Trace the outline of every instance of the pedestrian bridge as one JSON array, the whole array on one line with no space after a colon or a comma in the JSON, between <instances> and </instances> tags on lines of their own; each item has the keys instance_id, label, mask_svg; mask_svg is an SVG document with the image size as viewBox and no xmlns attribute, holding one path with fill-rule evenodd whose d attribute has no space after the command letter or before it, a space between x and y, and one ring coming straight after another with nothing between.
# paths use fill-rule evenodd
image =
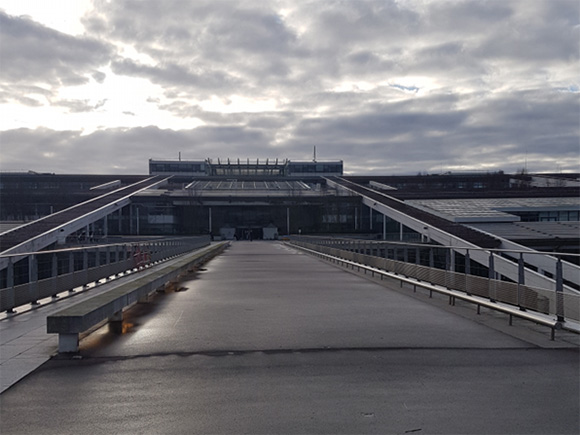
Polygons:
<instances>
[{"instance_id":1,"label":"pedestrian bridge","mask_svg":"<svg viewBox=\"0 0 580 435\"><path fill-rule=\"evenodd\" d=\"M39 299L36 305L16 308L0 320L2 367L2 428L6 433L75 432L88 428L104 433L415 433L578 433L578 334L561 328L551 341L550 329L524 318L514 317L510 325L504 312L457 300L452 305L448 296L394 275L370 273L370 269L317 257L289 243L239 240L173 289L127 309L121 334L101 328L81 340L78 355L57 358L57 335L46 333L46 319L54 313L155 269L148 266L100 283L70 297ZM57 408L64 411L54 418Z\"/></svg>"}]
</instances>

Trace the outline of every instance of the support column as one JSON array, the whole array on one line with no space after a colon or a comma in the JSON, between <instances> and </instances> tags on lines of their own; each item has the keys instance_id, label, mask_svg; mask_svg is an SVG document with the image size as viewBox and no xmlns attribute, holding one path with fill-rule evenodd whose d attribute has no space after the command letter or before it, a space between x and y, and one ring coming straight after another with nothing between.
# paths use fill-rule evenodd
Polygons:
<instances>
[{"instance_id":1,"label":"support column","mask_svg":"<svg viewBox=\"0 0 580 435\"><path fill-rule=\"evenodd\" d=\"M14 273L14 265L12 257L8 257L7 276L7 287L8 291L7 296L7 304L10 308L6 312L9 314L15 313L14 309L12 308L15 304Z\"/></svg>"},{"instance_id":2,"label":"support column","mask_svg":"<svg viewBox=\"0 0 580 435\"><path fill-rule=\"evenodd\" d=\"M58 273L58 261L57 254L56 252L52 254L51 273L53 292L52 298L54 299L58 298L58 296L56 292L57 290L56 286Z\"/></svg>"},{"instance_id":3,"label":"support column","mask_svg":"<svg viewBox=\"0 0 580 435\"><path fill-rule=\"evenodd\" d=\"M449 262L449 271L454 272L456 271L456 257L454 249L448 248Z\"/></svg>"},{"instance_id":4,"label":"support column","mask_svg":"<svg viewBox=\"0 0 580 435\"><path fill-rule=\"evenodd\" d=\"M386 240L386 216L387 215L383 214L383 240Z\"/></svg>"},{"instance_id":5,"label":"support column","mask_svg":"<svg viewBox=\"0 0 580 435\"><path fill-rule=\"evenodd\" d=\"M212 210L210 206L208 209L208 224L209 232L211 235L212 231Z\"/></svg>"},{"instance_id":6,"label":"support column","mask_svg":"<svg viewBox=\"0 0 580 435\"><path fill-rule=\"evenodd\" d=\"M464 262L465 274L465 279L466 283L465 283L467 295L471 295L470 289L471 277L470 279L471 271L471 266L470 261L471 263L469 251L467 248L464 259L465 263Z\"/></svg>"},{"instance_id":7,"label":"support column","mask_svg":"<svg viewBox=\"0 0 580 435\"><path fill-rule=\"evenodd\" d=\"M133 209L135 207L131 204L128 205L129 209L129 234L133 235L134 233L133 213Z\"/></svg>"},{"instance_id":8,"label":"support column","mask_svg":"<svg viewBox=\"0 0 580 435\"><path fill-rule=\"evenodd\" d=\"M82 254L83 252L83 273L85 277L84 281L85 283L83 287L86 288L88 287L88 267L89 269L88 262L88 253L87 249L83 249Z\"/></svg>"},{"instance_id":9,"label":"support column","mask_svg":"<svg viewBox=\"0 0 580 435\"><path fill-rule=\"evenodd\" d=\"M59 353L74 353L78 352L79 338L78 333L59 333L58 348Z\"/></svg>"},{"instance_id":10,"label":"support column","mask_svg":"<svg viewBox=\"0 0 580 435\"><path fill-rule=\"evenodd\" d=\"M122 333L123 323L123 311L121 310L109 317L109 329L114 332L117 333Z\"/></svg>"},{"instance_id":11,"label":"support column","mask_svg":"<svg viewBox=\"0 0 580 435\"><path fill-rule=\"evenodd\" d=\"M74 254L73 252L69 252L68 259L68 272L71 276L72 281L74 281L74 279L73 275L75 271L74 268L75 268L74 259ZM70 288L69 291L69 293L74 293L74 288Z\"/></svg>"},{"instance_id":12,"label":"support column","mask_svg":"<svg viewBox=\"0 0 580 435\"><path fill-rule=\"evenodd\" d=\"M28 256L29 268L29 284L28 282L29 290L29 300L31 301L31 305L39 305L38 298L39 300L38 289L38 260L35 254Z\"/></svg>"}]
</instances>

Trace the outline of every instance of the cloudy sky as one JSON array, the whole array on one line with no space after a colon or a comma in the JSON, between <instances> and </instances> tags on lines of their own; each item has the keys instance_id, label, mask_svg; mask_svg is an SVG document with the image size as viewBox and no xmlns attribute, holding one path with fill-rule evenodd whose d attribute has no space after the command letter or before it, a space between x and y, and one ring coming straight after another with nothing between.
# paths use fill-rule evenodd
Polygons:
<instances>
[{"instance_id":1,"label":"cloudy sky","mask_svg":"<svg viewBox=\"0 0 580 435\"><path fill-rule=\"evenodd\" d=\"M580 172L580 48L580 4L579 0L373 0L313 1L127 0L0 0L0 171L29 170L62 173L147 173L147 159L184 159L231 158L312 160L315 145L318 159L342 159L349 174L407 174L473 170L514 172L526 166L530 172Z\"/></svg>"}]
</instances>

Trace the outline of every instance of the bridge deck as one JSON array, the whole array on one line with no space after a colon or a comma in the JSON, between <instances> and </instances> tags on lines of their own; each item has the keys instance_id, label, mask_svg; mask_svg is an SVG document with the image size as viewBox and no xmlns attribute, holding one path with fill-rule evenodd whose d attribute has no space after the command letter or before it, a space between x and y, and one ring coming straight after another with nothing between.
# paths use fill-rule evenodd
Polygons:
<instances>
[{"instance_id":1,"label":"bridge deck","mask_svg":"<svg viewBox=\"0 0 580 435\"><path fill-rule=\"evenodd\" d=\"M88 428L97 433L411 433L576 433L578 429L578 346L559 337L552 343L543 328L537 332L525 322L509 329L503 317L498 322L504 330L495 329L493 313L477 317L472 308L453 307L415 295L410 290L361 278L278 243L238 242L177 290L140 307L125 321L129 329L120 337L101 330L81 342L82 359L54 360L2 394L1 424L5 433L76 432Z\"/></svg>"}]
</instances>

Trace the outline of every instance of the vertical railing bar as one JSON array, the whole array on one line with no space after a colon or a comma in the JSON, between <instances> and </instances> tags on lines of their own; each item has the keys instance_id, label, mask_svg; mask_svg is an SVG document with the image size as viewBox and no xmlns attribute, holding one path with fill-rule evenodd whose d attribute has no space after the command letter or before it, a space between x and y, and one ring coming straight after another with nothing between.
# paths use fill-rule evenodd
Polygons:
<instances>
[{"instance_id":1,"label":"vertical railing bar","mask_svg":"<svg viewBox=\"0 0 580 435\"><path fill-rule=\"evenodd\" d=\"M558 257L555 274L556 276L556 313L558 322L565 322L564 309L564 305L563 282L563 271L561 257Z\"/></svg>"},{"instance_id":2,"label":"vertical railing bar","mask_svg":"<svg viewBox=\"0 0 580 435\"><path fill-rule=\"evenodd\" d=\"M39 300L38 289L38 261L37 254L32 254L28 256L29 270L29 280L28 284L29 292L29 298L31 305L39 305L38 298Z\"/></svg>"},{"instance_id":3,"label":"vertical railing bar","mask_svg":"<svg viewBox=\"0 0 580 435\"><path fill-rule=\"evenodd\" d=\"M9 314L15 313L14 309L15 305L15 297L14 274L14 266L13 257L8 257L7 281L8 295L7 308L6 312Z\"/></svg>"},{"instance_id":4,"label":"vertical railing bar","mask_svg":"<svg viewBox=\"0 0 580 435\"><path fill-rule=\"evenodd\" d=\"M494 291L492 295L492 287L496 288L495 287L495 276L494 259L494 255L493 251L490 251L489 260L488 286L489 298L491 302L495 302L495 293Z\"/></svg>"},{"instance_id":5,"label":"vertical railing bar","mask_svg":"<svg viewBox=\"0 0 580 435\"><path fill-rule=\"evenodd\" d=\"M57 252L53 252L52 255L52 269L51 274L52 282L51 280L52 290L52 298L54 299L58 298L57 280L58 274L58 263Z\"/></svg>"}]
</instances>

